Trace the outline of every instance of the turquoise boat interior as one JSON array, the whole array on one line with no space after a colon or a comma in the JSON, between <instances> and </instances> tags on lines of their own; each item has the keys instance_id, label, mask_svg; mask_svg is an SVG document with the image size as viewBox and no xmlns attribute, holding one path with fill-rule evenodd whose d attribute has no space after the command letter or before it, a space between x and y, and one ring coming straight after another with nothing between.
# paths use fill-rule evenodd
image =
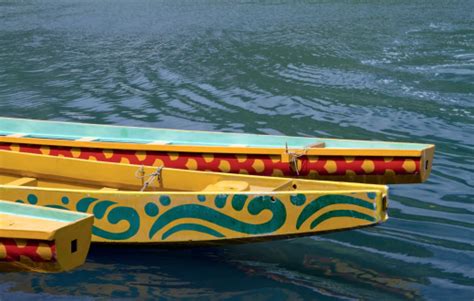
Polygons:
<instances>
[{"instance_id":1,"label":"turquoise boat interior","mask_svg":"<svg viewBox=\"0 0 474 301\"><path fill-rule=\"evenodd\" d=\"M422 150L431 146L426 144L353 140L345 140L309 137L298 137L220 132L194 131L169 129L133 127L64 122L9 118L0 117L0 136L10 136L15 135L21 137L47 139L92 141L101 142L176 145L184 145L230 147L280 148L302 149L323 143L325 148L362 149L413 150Z\"/></svg>"},{"instance_id":2,"label":"turquoise boat interior","mask_svg":"<svg viewBox=\"0 0 474 301\"><path fill-rule=\"evenodd\" d=\"M0 200L0 214L8 214L39 219L56 221L68 223L77 221L85 218L89 216L88 214L77 212L54 209L43 207L38 206L28 205Z\"/></svg>"}]
</instances>

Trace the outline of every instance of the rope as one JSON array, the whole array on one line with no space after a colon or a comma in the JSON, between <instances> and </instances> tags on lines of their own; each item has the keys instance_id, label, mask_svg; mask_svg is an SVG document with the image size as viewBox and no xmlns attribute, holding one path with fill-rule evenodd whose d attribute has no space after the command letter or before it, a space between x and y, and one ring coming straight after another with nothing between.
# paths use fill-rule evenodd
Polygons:
<instances>
[{"instance_id":1,"label":"rope","mask_svg":"<svg viewBox=\"0 0 474 301\"><path fill-rule=\"evenodd\" d=\"M295 170L297 175L299 176L298 159L298 158L306 155L309 148L307 147L304 148L302 153L290 152L288 149L288 145L286 142L286 151L289 156L290 160L290 161L293 165L294 169Z\"/></svg>"},{"instance_id":2,"label":"rope","mask_svg":"<svg viewBox=\"0 0 474 301\"><path fill-rule=\"evenodd\" d=\"M161 186L162 177L161 173L163 168L163 166L159 166L155 172L149 175L147 180L145 181L144 181L142 189L139 191L143 192L144 191L157 179ZM135 173L135 177L139 179L144 179L145 175L144 166L141 166Z\"/></svg>"},{"instance_id":3,"label":"rope","mask_svg":"<svg viewBox=\"0 0 474 301\"><path fill-rule=\"evenodd\" d=\"M143 179L145 176L144 166L142 165L135 173L135 177L138 179Z\"/></svg>"}]
</instances>

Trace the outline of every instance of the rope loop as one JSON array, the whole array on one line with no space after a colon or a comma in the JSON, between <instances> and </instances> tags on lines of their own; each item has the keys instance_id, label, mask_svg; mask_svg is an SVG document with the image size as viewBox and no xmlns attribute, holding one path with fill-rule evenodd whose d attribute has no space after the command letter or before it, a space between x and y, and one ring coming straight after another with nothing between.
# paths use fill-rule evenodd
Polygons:
<instances>
[{"instance_id":1,"label":"rope loop","mask_svg":"<svg viewBox=\"0 0 474 301\"><path fill-rule=\"evenodd\" d=\"M156 171L149 175L147 180L144 182L143 186L140 191L142 192L146 190L155 180L156 179L160 184L161 186L162 182L162 172L163 166L159 166ZM139 179L144 179L145 177L145 173L144 166L142 166L135 172L135 177Z\"/></svg>"},{"instance_id":2,"label":"rope loop","mask_svg":"<svg viewBox=\"0 0 474 301\"><path fill-rule=\"evenodd\" d=\"M288 144L286 142L286 151L289 156L290 161L293 165L294 169L295 170L297 175L299 176L298 159L299 158L306 155L309 148L310 147L305 147L301 153L294 152L290 152L288 148Z\"/></svg>"},{"instance_id":3,"label":"rope loop","mask_svg":"<svg viewBox=\"0 0 474 301\"><path fill-rule=\"evenodd\" d=\"M135 177L138 179L143 179L145 176L145 172L143 164L135 173Z\"/></svg>"}]
</instances>

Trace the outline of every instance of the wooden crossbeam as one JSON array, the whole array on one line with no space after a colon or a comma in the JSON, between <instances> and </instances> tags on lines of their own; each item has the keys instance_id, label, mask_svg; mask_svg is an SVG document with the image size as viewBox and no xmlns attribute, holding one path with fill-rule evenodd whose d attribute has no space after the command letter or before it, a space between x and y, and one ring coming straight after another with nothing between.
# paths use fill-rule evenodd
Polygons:
<instances>
[{"instance_id":1,"label":"wooden crossbeam","mask_svg":"<svg viewBox=\"0 0 474 301\"><path fill-rule=\"evenodd\" d=\"M154 145L166 145L171 143L169 141L159 140L155 140L157 141L153 141L147 144Z\"/></svg>"},{"instance_id":2,"label":"wooden crossbeam","mask_svg":"<svg viewBox=\"0 0 474 301\"><path fill-rule=\"evenodd\" d=\"M6 136L8 137L17 138L20 138L25 136L28 134L20 133L16 133L12 134Z\"/></svg>"},{"instance_id":3,"label":"wooden crossbeam","mask_svg":"<svg viewBox=\"0 0 474 301\"><path fill-rule=\"evenodd\" d=\"M84 137L74 140L76 141L85 142L89 142L97 140L97 138L95 137Z\"/></svg>"},{"instance_id":4,"label":"wooden crossbeam","mask_svg":"<svg viewBox=\"0 0 474 301\"><path fill-rule=\"evenodd\" d=\"M99 190L103 191L118 191L118 189L114 188L104 187Z\"/></svg>"},{"instance_id":5,"label":"wooden crossbeam","mask_svg":"<svg viewBox=\"0 0 474 301\"><path fill-rule=\"evenodd\" d=\"M286 189L287 187L291 186L291 185L293 182L293 180L290 180L274 188L273 191L277 191Z\"/></svg>"},{"instance_id":6,"label":"wooden crossbeam","mask_svg":"<svg viewBox=\"0 0 474 301\"><path fill-rule=\"evenodd\" d=\"M36 178L32 178L25 177L21 178L20 178L5 184L3 185L14 186L37 186L37 182L38 182Z\"/></svg>"},{"instance_id":7,"label":"wooden crossbeam","mask_svg":"<svg viewBox=\"0 0 474 301\"><path fill-rule=\"evenodd\" d=\"M317 143L311 144L306 147L308 148L323 148L325 147L325 143L323 142L319 142Z\"/></svg>"}]
</instances>

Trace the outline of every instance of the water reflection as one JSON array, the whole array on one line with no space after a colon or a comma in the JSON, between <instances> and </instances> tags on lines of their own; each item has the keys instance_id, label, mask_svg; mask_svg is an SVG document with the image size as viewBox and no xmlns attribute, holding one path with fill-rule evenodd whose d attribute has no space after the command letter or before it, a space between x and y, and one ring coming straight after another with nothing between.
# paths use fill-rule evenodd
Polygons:
<instances>
[{"instance_id":1,"label":"water reflection","mask_svg":"<svg viewBox=\"0 0 474 301\"><path fill-rule=\"evenodd\" d=\"M428 5L422 1L374 4L357 2L311 1L307 2L189 1L109 0L59 1L0 1L0 115L5 116L128 125L361 139L433 143L437 146L432 175L426 184L391 187L390 220L380 227L305 239L250 245L176 250L94 247L88 262L82 269L62 275L0 274L0 296L7 298L27 298L41 292L45 298L75 296L182 299L399 299L472 299L474 286L473 159L474 142L472 20L472 1L433 1Z\"/></svg>"}]
</instances>

